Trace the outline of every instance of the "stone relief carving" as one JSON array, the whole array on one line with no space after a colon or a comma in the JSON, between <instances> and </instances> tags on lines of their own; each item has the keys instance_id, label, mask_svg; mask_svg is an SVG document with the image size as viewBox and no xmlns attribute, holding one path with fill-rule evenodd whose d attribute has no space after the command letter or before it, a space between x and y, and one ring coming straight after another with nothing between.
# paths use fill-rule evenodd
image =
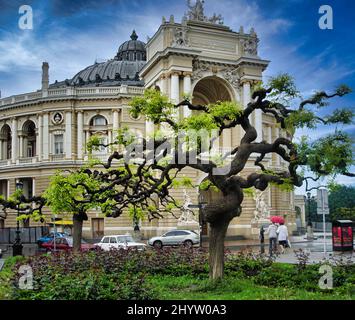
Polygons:
<instances>
[{"instance_id":1,"label":"stone relief carving","mask_svg":"<svg viewBox=\"0 0 355 320\"><path fill-rule=\"evenodd\" d=\"M266 220L270 218L270 209L265 199L265 192L260 192L262 191L257 190L254 196L255 204L256 202L256 207L254 211L254 220L257 221L262 220Z\"/></svg>"},{"instance_id":2,"label":"stone relief carving","mask_svg":"<svg viewBox=\"0 0 355 320\"><path fill-rule=\"evenodd\" d=\"M195 60L193 63L193 72L192 79L193 81L197 81L201 79L206 75L204 74L210 70L209 64L202 62L198 60Z\"/></svg>"},{"instance_id":3,"label":"stone relief carving","mask_svg":"<svg viewBox=\"0 0 355 320\"><path fill-rule=\"evenodd\" d=\"M172 44L173 47L185 47L189 46L188 36L187 33L187 27L176 27L174 31L174 36Z\"/></svg>"},{"instance_id":4,"label":"stone relief carving","mask_svg":"<svg viewBox=\"0 0 355 320\"><path fill-rule=\"evenodd\" d=\"M191 209L189 209L189 205L191 205L192 204L191 199L186 190L185 189L183 190L184 194L184 201L182 209L181 208L182 213L178 221L178 224L195 224L199 223L194 219L194 217L193 213Z\"/></svg>"},{"instance_id":5,"label":"stone relief carving","mask_svg":"<svg viewBox=\"0 0 355 320\"><path fill-rule=\"evenodd\" d=\"M257 55L258 43L259 40L255 37L251 38L245 39L240 40L244 51L244 53L251 55Z\"/></svg>"},{"instance_id":6,"label":"stone relief carving","mask_svg":"<svg viewBox=\"0 0 355 320\"><path fill-rule=\"evenodd\" d=\"M233 67L228 67L228 68L221 70L221 73L225 80L226 80L236 89L238 89L240 86L239 76L237 72L237 68Z\"/></svg>"}]
</instances>

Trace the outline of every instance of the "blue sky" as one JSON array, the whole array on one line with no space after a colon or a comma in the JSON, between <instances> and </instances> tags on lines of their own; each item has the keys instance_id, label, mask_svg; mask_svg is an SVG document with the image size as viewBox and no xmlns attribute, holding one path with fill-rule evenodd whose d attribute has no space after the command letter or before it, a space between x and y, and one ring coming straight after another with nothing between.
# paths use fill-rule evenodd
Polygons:
<instances>
[{"instance_id":1,"label":"blue sky","mask_svg":"<svg viewBox=\"0 0 355 320\"><path fill-rule=\"evenodd\" d=\"M136 30L142 41L146 41L147 36L152 36L159 26L163 15L168 17L173 13L178 22L186 10L186 1L182 0L75 0L0 0L0 89L3 97L39 89L41 80L41 61L48 61L50 66L50 82L69 78L96 60L100 61L114 57L120 44L129 38L133 28ZM349 0L217 0L206 0L205 8L206 14L220 13L224 16L225 24L237 31L241 25L247 30L254 27L260 39L259 56L272 61L265 74L265 78L280 72L287 72L293 75L300 91L306 97L316 89L332 90L337 84L345 83L355 89L355 35L355 1ZM34 13L34 30L22 30L18 29L19 5L30 4ZM331 5L334 13L334 30L322 30L318 27L319 7L324 4ZM335 99L331 107L344 106L355 109L355 93L342 99ZM327 133L329 128L313 132L305 131L298 133L309 135L315 139ZM340 178L341 183L354 183L350 178ZM355 125L346 128L355 137Z\"/></svg>"}]
</instances>

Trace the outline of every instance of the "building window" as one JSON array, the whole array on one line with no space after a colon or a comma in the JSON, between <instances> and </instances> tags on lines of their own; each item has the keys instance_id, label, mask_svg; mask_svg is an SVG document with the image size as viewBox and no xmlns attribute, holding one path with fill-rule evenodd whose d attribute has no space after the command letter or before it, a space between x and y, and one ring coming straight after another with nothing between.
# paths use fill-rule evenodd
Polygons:
<instances>
[{"instance_id":1,"label":"building window","mask_svg":"<svg viewBox=\"0 0 355 320\"><path fill-rule=\"evenodd\" d=\"M33 197L33 179L31 178L22 178L18 180L23 183L23 194L26 198L30 198Z\"/></svg>"},{"instance_id":2,"label":"building window","mask_svg":"<svg viewBox=\"0 0 355 320\"><path fill-rule=\"evenodd\" d=\"M91 121L91 125L94 126L105 126L107 125L107 121L105 117L98 115L99 116L95 116Z\"/></svg>"},{"instance_id":3,"label":"building window","mask_svg":"<svg viewBox=\"0 0 355 320\"><path fill-rule=\"evenodd\" d=\"M1 138L0 145L1 151L0 153L2 157L0 160L6 160L11 159L12 147L12 139L11 128L9 127L10 126L6 124L1 128L0 135L0 140Z\"/></svg>"},{"instance_id":4,"label":"building window","mask_svg":"<svg viewBox=\"0 0 355 320\"><path fill-rule=\"evenodd\" d=\"M23 146L20 146L20 148L24 148L24 156L30 158L35 157L36 153L36 129L35 124L33 121L29 120L24 123L23 128L23 134L24 132L23 139Z\"/></svg>"},{"instance_id":5,"label":"building window","mask_svg":"<svg viewBox=\"0 0 355 320\"><path fill-rule=\"evenodd\" d=\"M60 155L64 153L63 139L63 135L61 134L57 135L54 135L54 154L56 155Z\"/></svg>"},{"instance_id":6,"label":"building window","mask_svg":"<svg viewBox=\"0 0 355 320\"><path fill-rule=\"evenodd\" d=\"M0 194L3 198L7 199L8 197L8 181L6 180L0 180Z\"/></svg>"}]
</instances>

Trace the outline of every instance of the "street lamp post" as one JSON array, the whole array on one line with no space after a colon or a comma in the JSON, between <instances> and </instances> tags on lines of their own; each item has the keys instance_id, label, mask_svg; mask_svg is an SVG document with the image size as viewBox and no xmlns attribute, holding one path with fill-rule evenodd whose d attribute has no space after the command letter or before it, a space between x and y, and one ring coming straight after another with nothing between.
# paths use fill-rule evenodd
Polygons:
<instances>
[{"instance_id":1,"label":"street lamp post","mask_svg":"<svg viewBox=\"0 0 355 320\"><path fill-rule=\"evenodd\" d=\"M207 204L208 203L203 201L203 196L200 194L198 198L198 203L197 205L191 204L188 205L188 208L191 209L199 209L199 228L200 232L199 236L200 240L200 248L202 248L202 243L203 237L202 239L203 221L202 211L203 209Z\"/></svg>"},{"instance_id":2,"label":"street lamp post","mask_svg":"<svg viewBox=\"0 0 355 320\"><path fill-rule=\"evenodd\" d=\"M13 256L22 256L23 245L22 244L20 234L20 224L19 219L20 213L19 206L18 204L17 217L17 221L16 234L15 241L13 245ZM16 184L16 190L23 190L23 183L19 181Z\"/></svg>"},{"instance_id":3,"label":"street lamp post","mask_svg":"<svg viewBox=\"0 0 355 320\"><path fill-rule=\"evenodd\" d=\"M202 194L200 193L198 198L199 204L198 203L199 211L199 218L200 238L200 248L202 248L202 243L203 239L202 235L203 231L203 222L204 224L203 218L202 211L207 204L207 202L204 202L204 199Z\"/></svg>"},{"instance_id":4,"label":"street lamp post","mask_svg":"<svg viewBox=\"0 0 355 320\"><path fill-rule=\"evenodd\" d=\"M307 223L307 238L308 240L312 240L314 239L313 232L313 227L311 219L311 192L308 192L307 195L308 208Z\"/></svg>"}]
</instances>

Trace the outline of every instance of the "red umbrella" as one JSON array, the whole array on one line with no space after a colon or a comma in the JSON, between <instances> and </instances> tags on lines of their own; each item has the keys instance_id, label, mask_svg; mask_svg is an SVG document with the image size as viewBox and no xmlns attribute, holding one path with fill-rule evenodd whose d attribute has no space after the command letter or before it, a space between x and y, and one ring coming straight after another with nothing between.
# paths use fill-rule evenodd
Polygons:
<instances>
[{"instance_id":1,"label":"red umbrella","mask_svg":"<svg viewBox=\"0 0 355 320\"><path fill-rule=\"evenodd\" d=\"M273 216L270 218L271 222L280 224L285 222L283 217L279 216Z\"/></svg>"}]
</instances>

